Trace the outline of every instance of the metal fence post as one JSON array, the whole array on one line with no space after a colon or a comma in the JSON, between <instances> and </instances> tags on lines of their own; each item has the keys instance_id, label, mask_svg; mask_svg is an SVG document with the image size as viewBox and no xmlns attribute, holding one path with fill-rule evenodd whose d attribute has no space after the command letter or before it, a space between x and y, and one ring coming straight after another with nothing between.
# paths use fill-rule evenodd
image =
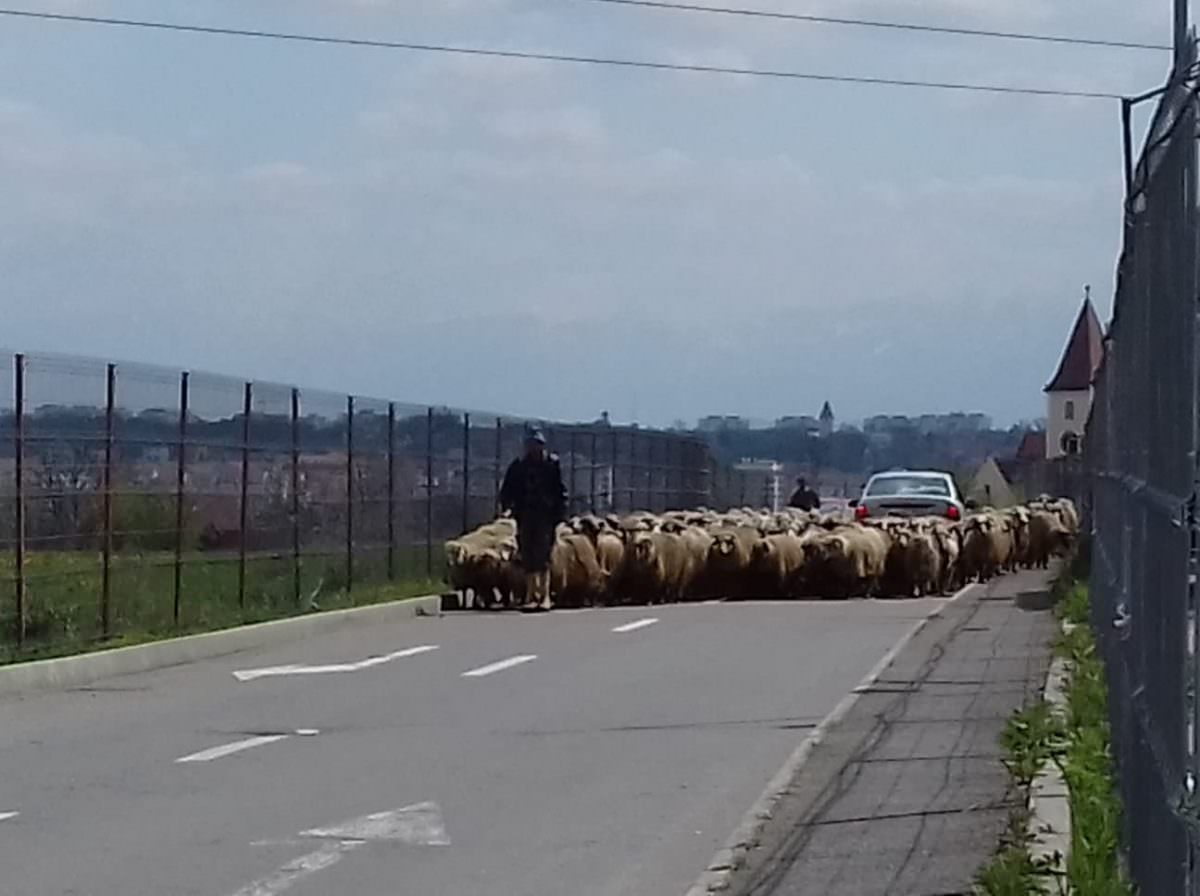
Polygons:
<instances>
[{"instance_id":1,"label":"metal fence post","mask_svg":"<svg viewBox=\"0 0 1200 896\"><path fill-rule=\"evenodd\" d=\"M496 425L495 452L493 478L494 503L496 517L501 513L500 500L502 453L502 438L503 424L501 418L496 417Z\"/></svg>"},{"instance_id":2,"label":"metal fence post","mask_svg":"<svg viewBox=\"0 0 1200 896\"><path fill-rule=\"evenodd\" d=\"M613 430L611 434L611 462L609 488L609 495L610 511L614 513L619 512L619 503L617 486L618 478L619 438L617 431Z\"/></svg>"},{"instance_id":3,"label":"metal fence post","mask_svg":"<svg viewBox=\"0 0 1200 896\"><path fill-rule=\"evenodd\" d=\"M252 404L252 383L248 381L244 383L243 405L240 484L238 557L238 607L245 608L246 575L246 532L248 517L248 494L250 451L250 424Z\"/></svg>"},{"instance_id":4,"label":"metal fence post","mask_svg":"<svg viewBox=\"0 0 1200 896\"><path fill-rule=\"evenodd\" d=\"M293 597L298 607L301 600L301 546L300 523L300 393L298 388L292 387L290 399L290 432L291 522Z\"/></svg>"},{"instance_id":5,"label":"metal fence post","mask_svg":"<svg viewBox=\"0 0 1200 896\"><path fill-rule=\"evenodd\" d=\"M576 498L577 484L577 433L575 427L571 427L568 442L571 457L570 468L570 483L568 505L570 514L577 512L577 502Z\"/></svg>"},{"instance_id":6,"label":"metal fence post","mask_svg":"<svg viewBox=\"0 0 1200 896\"><path fill-rule=\"evenodd\" d=\"M113 484L112 467L114 440L114 423L116 376L116 364L108 363L106 370L105 438L104 447L103 490L103 526L102 575L100 618L102 637L109 637L111 623L111 572L113 537Z\"/></svg>"},{"instance_id":7,"label":"metal fence post","mask_svg":"<svg viewBox=\"0 0 1200 896\"><path fill-rule=\"evenodd\" d=\"M597 443L598 439L597 434L594 430L591 434L591 440L589 462L590 471L589 492L590 499L589 503L590 511L593 515L596 514L596 476L598 460Z\"/></svg>"},{"instance_id":8,"label":"metal fence post","mask_svg":"<svg viewBox=\"0 0 1200 896\"><path fill-rule=\"evenodd\" d=\"M25 584L24 566L25 552L25 499L24 476L24 415L25 393L25 356L17 353L14 358L14 437L15 515L14 552L16 629L15 633L18 649L24 645L26 630Z\"/></svg>"},{"instance_id":9,"label":"metal fence post","mask_svg":"<svg viewBox=\"0 0 1200 896\"><path fill-rule=\"evenodd\" d=\"M431 405L427 410L426 457L426 493L427 497L426 506L425 534L426 564L427 578L433 579L433 545L432 541L433 523L433 500L434 496L433 481L433 431L434 411Z\"/></svg>"},{"instance_id":10,"label":"metal fence post","mask_svg":"<svg viewBox=\"0 0 1200 896\"><path fill-rule=\"evenodd\" d=\"M389 581L394 581L395 577L395 402L389 402L387 417L387 537L388 541L387 550L387 574Z\"/></svg>"},{"instance_id":11,"label":"metal fence post","mask_svg":"<svg viewBox=\"0 0 1200 896\"><path fill-rule=\"evenodd\" d=\"M463 472L462 532L465 533L469 530L470 520L470 413L464 413L463 422L463 447L464 451Z\"/></svg>"},{"instance_id":12,"label":"metal fence post","mask_svg":"<svg viewBox=\"0 0 1200 896\"><path fill-rule=\"evenodd\" d=\"M629 440L629 462L627 479L628 485L628 505L630 512L638 510L637 505L637 432L631 429Z\"/></svg>"},{"instance_id":13,"label":"metal fence post","mask_svg":"<svg viewBox=\"0 0 1200 896\"><path fill-rule=\"evenodd\" d=\"M182 584L182 561L184 533L186 470L187 427L189 408L189 372L183 371L180 377L178 435L176 448L177 456L175 507L176 512L173 581L173 622L177 627L180 621Z\"/></svg>"},{"instance_id":14,"label":"metal fence post","mask_svg":"<svg viewBox=\"0 0 1200 896\"><path fill-rule=\"evenodd\" d=\"M346 475L347 479L346 494L345 558L346 590L348 594L353 590L354 554L353 547L354 527L353 523L354 509L355 476L354 455L354 417L355 405L353 395L348 395L346 407L347 419L346 446Z\"/></svg>"},{"instance_id":15,"label":"metal fence post","mask_svg":"<svg viewBox=\"0 0 1200 896\"><path fill-rule=\"evenodd\" d=\"M645 437L646 447L646 481L647 507L656 512L660 509L657 502L658 497L656 481L655 460L655 453L654 449L656 440L653 434L648 433Z\"/></svg>"},{"instance_id":16,"label":"metal fence post","mask_svg":"<svg viewBox=\"0 0 1200 896\"><path fill-rule=\"evenodd\" d=\"M742 507L746 507L747 472L744 470L739 471L740 485L740 496L739 505Z\"/></svg>"}]
</instances>

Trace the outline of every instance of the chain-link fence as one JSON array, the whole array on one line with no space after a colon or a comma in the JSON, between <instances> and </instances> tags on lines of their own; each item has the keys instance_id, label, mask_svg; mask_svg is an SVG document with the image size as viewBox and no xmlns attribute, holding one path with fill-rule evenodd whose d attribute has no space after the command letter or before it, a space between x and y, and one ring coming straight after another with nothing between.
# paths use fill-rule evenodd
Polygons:
<instances>
[{"instance_id":1,"label":"chain-link fence","mask_svg":"<svg viewBox=\"0 0 1200 896\"><path fill-rule=\"evenodd\" d=\"M1105 358L1094 384L1094 400L1084 443L1090 493L1084 497L1092 534L1091 585L1094 624L1108 674L1113 747L1125 809L1124 828L1130 870L1140 892L1157 896L1194 896L1200 889L1196 866L1200 836L1196 806L1196 586L1197 564L1197 292L1196 145L1197 101L1194 83L1176 83L1163 93L1137 167L1129 166L1123 249L1119 264L1112 326L1105 341ZM1125 103L1127 148L1130 102Z\"/></svg>"},{"instance_id":2,"label":"chain-link fence","mask_svg":"<svg viewBox=\"0 0 1200 896\"><path fill-rule=\"evenodd\" d=\"M116 639L199 629L355 604L367 585L392 583L415 592L438 588L445 540L495 517L502 472L522 448L524 421L500 415L392 402L125 363L119 365L72 357L17 355L0 367L0 660ZM556 423L543 426L550 448L559 455L572 513L696 507L710 502L715 465L707 445L694 436L629 427Z\"/></svg>"}]
</instances>

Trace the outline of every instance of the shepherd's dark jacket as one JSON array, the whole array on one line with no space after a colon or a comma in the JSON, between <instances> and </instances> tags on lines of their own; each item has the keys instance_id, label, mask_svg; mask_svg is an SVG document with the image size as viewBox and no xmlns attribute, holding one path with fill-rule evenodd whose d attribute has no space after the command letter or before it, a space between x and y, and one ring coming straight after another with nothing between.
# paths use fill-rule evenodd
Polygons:
<instances>
[{"instance_id":1,"label":"shepherd's dark jacket","mask_svg":"<svg viewBox=\"0 0 1200 896\"><path fill-rule=\"evenodd\" d=\"M523 456L513 461L507 469L500 492L501 509L510 510L519 525L547 525L552 526L565 519L567 506L567 492L564 484L559 460L556 455L548 453L541 459Z\"/></svg>"}]
</instances>

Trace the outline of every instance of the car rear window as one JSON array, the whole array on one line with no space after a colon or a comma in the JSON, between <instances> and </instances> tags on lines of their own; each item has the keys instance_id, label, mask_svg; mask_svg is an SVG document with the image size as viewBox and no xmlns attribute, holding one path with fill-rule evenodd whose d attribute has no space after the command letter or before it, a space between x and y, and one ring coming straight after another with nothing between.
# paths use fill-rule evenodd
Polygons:
<instances>
[{"instance_id":1,"label":"car rear window","mask_svg":"<svg viewBox=\"0 0 1200 896\"><path fill-rule=\"evenodd\" d=\"M890 477L876 479L868 485L867 495L872 497L887 496L916 495L925 495L941 497L949 497L950 493L946 480L939 477L918 477L888 476Z\"/></svg>"}]
</instances>

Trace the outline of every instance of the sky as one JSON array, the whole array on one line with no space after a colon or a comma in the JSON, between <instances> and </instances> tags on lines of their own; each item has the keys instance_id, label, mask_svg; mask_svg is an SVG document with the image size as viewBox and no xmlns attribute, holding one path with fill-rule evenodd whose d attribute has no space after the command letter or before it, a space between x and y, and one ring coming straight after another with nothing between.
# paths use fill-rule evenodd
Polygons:
<instances>
[{"instance_id":1,"label":"sky","mask_svg":"<svg viewBox=\"0 0 1200 896\"><path fill-rule=\"evenodd\" d=\"M764 418L816 412L827 399L843 421L878 414L981 410L1002 424L1043 414L1043 396L1087 284L1107 321L1120 238L1122 175L1117 101L1004 96L595 67L187 35L0 18L0 344L14 350L87 354L402 400L560 419L612 418L656 426L718 412ZM816 72L1136 93L1159 86L1169 67L1169 53L1045 45L637 9L579 0L11 0L17 8L362 37ZM1167 0L730 0L719 5L1169 43L1171 18Z\"/></svg>"}]
</instances>

